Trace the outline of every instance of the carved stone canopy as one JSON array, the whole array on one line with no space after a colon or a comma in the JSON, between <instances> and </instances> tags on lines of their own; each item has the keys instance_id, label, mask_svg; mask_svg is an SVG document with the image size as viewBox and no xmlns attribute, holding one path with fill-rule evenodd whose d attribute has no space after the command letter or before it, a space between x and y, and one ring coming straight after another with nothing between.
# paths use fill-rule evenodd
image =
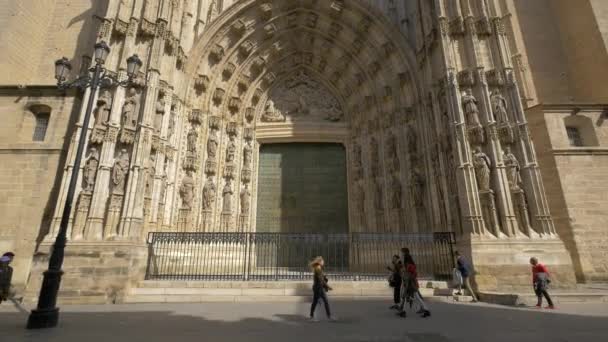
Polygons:
<instances>
[{"instance_id":1,"label":"carved stone canopy","mask_svg":"<svg viewBox=\"0 0 608 342\"><path fill-rule=\"evenodd\" d=\"M337 99L326 86L311 77L308 71L304 70L300 70L283 80L275 87L270 92L264 111L261 116L261 121L265 122L290 121L309 121L324 120L334 122L343 120L344 113L340 104Z\"/></svg>"}]
</instances>

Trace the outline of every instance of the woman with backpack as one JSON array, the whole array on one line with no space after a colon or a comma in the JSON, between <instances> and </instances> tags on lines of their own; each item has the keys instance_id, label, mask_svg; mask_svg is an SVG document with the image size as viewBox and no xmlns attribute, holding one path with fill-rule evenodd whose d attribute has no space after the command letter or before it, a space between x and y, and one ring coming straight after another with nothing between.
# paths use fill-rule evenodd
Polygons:
<instances>
[{"instance_id":1,"label":"woman with backpack","mask_svg":"<svg viewBox=\"0 0 608 342\"><path fill-rule=\"evenodd\" d=\"M314 322L318 322L318 319L314 318L314 313L319 300L323 300L325 309L327 316L330 321L335 321L336 319L331 314L330 306L326 292L333 289L328 285L328 280L323 271L324 263L323 257L319 256L312 261L309 265L312 269L313 273L313 299L310 311L310 320Z\"/></svg>"}]
</instances>

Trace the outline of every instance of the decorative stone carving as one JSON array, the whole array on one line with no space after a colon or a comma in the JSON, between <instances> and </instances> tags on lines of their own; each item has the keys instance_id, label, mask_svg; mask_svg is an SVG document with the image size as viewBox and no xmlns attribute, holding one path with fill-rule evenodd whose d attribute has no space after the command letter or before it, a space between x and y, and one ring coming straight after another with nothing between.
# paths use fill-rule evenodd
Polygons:
<instances>
[{"instance_id":1,"label":"decorative stone carving","mask_svg":"<svg viewBox=\"0 0 608 342\"><path fill-rule=\"evenodd\" d=\"M215 175L217 167L217 163L213 160L207 160L205 164L205 173L208 175Z\"/></svg>"},{"instance_id":2,"label":"decorative stone carving","mask_svg":"<svg viewBox=\"0 0 608 342\"><path fill-rule=\"evenodd\" d=\"M250 210L251 198L251 194L248 188L249 187L246 183L240 194L240 211L242 215L248 215Z\"/></svg>"},{"instance_id":3,"label":"decorative stone carving","mask_svg":"<svg viewBox=\"0 0 608 342\"><path fill-rule=\"evenodd\" d=\"M401 182L398 177L394 175L392 178L391 187L392 194L391 199L391 208L396 209L397 209L401 208L402 204L402 187Z\"/></svg>"},{"instance_id":4,"label":"decorative stone carving","mask_svg":"<svg viewBox=\"0 0 608 342\"><path fill-rule=\"evenodd\" d=\"M234 162L236 153L236 145L235 141L234 136L231 136L226 151L226 163L230 163Z\"/></svg>"},{"instance_id":5,"label":"decorative stone carving","mask_svg":"<svg viewBox=\"0 0 608 342\"><path fill-rule=\"evenodd\" d=\"M232 181L228 178L222 192L223 202L223 213L232 213L232 199L234 192L232 184Z\"/></svg>"},{"instance_id":6,"label":"decorative stone carving","mask_svg":"<svg viewBox=\"0 0 608 342\"><path fill-rule=\"evenodd\" d=\"M253 107L249 107L245 109L245 119L250 123L253 121L255 113L255 109Z\"/></svg>"},{"instance_id":7,"label":"decorative stone carving","mask_svg":"<svg viewBox=\"0 0 608 342\"><path fill-rule=\"evenodd\" d=\"M155 166L156 162L156 158L155 154L150 154L150 159L148 163L148 167L146 172L145 189L144 194L146 198L151 198L152 196L154 186L154 182L156 170Z\"/></svg>"},{"instance_id":8,"label":"decorative stone carving","mask_svg":"<svg viewBox=\"0 0 608 342\"><path fill-rule=\"evenodd\" d=\"M158 98L156 103L155 112L154 128L156 134L160 134L162 127L162 126L164 115L166 111L165 107L166 103L165 101L165 97L163 93L159 93Z\"/></svg>"},{"instance_id":9,"label":"decorative stone carving","mask_svg":"<svg viewBox=\"0 0 608 342\"><path fill-rule=\"evenodd\" d=\"M423 177L416 168L411 172L411 177L410 184L412 193L412 197L415 207L422 207L424 203L424 193L425 181Z\"/></svg>"},{"instance_id":10,"label":"decorative stone carving","mask_svg":"<svg viewBox=\"0 0 608 342\"><path fill-rule=\"evenodd\" d=\"M490 176L491 168L492 164L490 159L485 153L481 151L481 148L477 147L473 155L473 166L474 166L479 189L483 191L490 191Z\"/></svg>"},{"instance_id":11,"label":"decorative stone carving","mask_svg":"<svg viewBox=\"0 0 608 342\"><path fill-rule=\"evenodd\" d=\"M371 164L370 166L371 170L371 173L373 177L378 177L380 172L379 150L379 147L377 141L373 136L370 141L370 148L371 156L370 160Z\"/></svg>"},{"instance_id":12,"label":"decorative stone carving","mask_svg":"<svg viewBox=\"0 0 608 342\"><path fill-rule=\"evenodd\" d=\"M222 60L224 56L224 49L221 45L217 44L215 44L211 49L209 55L213 61L218 62Z\"/></svg>"},{"instance_id":13,"label":"decorative stone carving","mask_svg":"<svg viewBox=\"0 0 608 342\"><path fill-rule=\"evenodd\" d=\"M85 164L83 172L83 191L88 192L92 192L95 182L96 176L99 163L99 154L96 147L91 147L89 151L89 156Z\"/></svg>"},{"instance_id":14,"label":"decorative stone carving","mask_svg":"<svg viewBox=\"0 0 608 342\"><path fill-rule=\"evenodd\" d=\"M117 194L121 195L125 193L124 192L126 177L128 173L129 169L129 155L127 149L122 149L120 155L116 161L113 167L112 174L113 194Z\"/></svg>"},{"instance_id":15,"label":"decorative stone carving","mask_svg":"<svg viewBox=\"0 0 608 342\"><path fill-rule=\"evenodd\" d=\"M281 122L285 121L285 116L278 111L275 107L274 101L272 99L268 99L266 103L264 112L261 117L261 121L264 122Z\"/></svg>"},{"instance_id":16,"label":"decorative stone carving","mask_svg":"<svg viewBox=\"0 0 608 342\"><path fill-rule=\"evenodd\" d=\"M207 142L207 155L208 157L213 159L215 158L217 154L217 150L219 143L219 139L217 134L217 130L213 129L211 129L209 133L209 136Z\"/></svg>"},{"instance_id":17,"label":"decorative stone carving","mask_svg":"<svg viewBox=\"0 0 608 342\"><path fill-rule=\"evenodd\" d=\"M376 180L375 182L374 180L374 189L375 193L374 202L374 208L379 211L382 211L384 208L384 200L383 196L384 196L382 185L380 181Z\"/></svg>"},{"instance_id":18,"label":"decorative stone carving","mask_svg":"<svg viewBox=\"0 0 608 342\"><path fill-rule=\"evenodd\" d=\"M301 70L284 80L282 85L274 88L270 93L265 112L262 117L262 121L269 122L273 122L284 121L286 116L293 120L308 120L320 118L325 120L334 122L342 120L344 115L340 104L336 98L327 94L332 94L324 85L310 77L309 73Z\"/></svg>"},{"instance_id":19,"label":"decorative stone carving","mask_svg":"<svg viewBox=\"0 0 608 342\"><path fill-rule=\"evenodd\" d=\"M243 167L246 168L250 168L252 163L252 148L250 140L247 140L243 148Z\"/></svg>"},{"instance_id":20,"label":"decorative stone carving","mask_svg":"<svg viewBox=\"0 0 608 342\"><path fill-rule=\"evenodd\" d=\"M190 210L193 209L195 182L192 176L192 171L187 171L185 176L183 177L181 185L179 191L180 196L182 200L182 209L186 209Z\"/></svg>"},{"instance_id":21,"label":"decorative stone carving","mask_svg":"<svg viewBox=\"0 0 608 342\"><path fill-rule=\"evenodd\" d=\"M210 81L208 76L204 75L198 75L198 76L195 80L195 89L200 92L206 91L208 89L209 83Z\"/></svg>"},{"instance_id":22,"label":"decorative stone carving","mask_svg":"<svg viewBox=\"0 0 608 342\"><path fill-rule=\"evenodd\" d=\"M128 89L128 95L123 106L121 115L122 123L123 127L133 128L137 128L138 114L137 110L139 102L136 88L132 87Z\"/></svg>"},{"instance_id":23,"label":"decorative stone carving","mask_svg":"<svg viewBox=\"0 0 608 342\"><path fill-rule=\"evenodd\" d=\"M217 190L216 186L212 177L209 177L206 182L203 188L202 197L202 209L205 210L211 210L214 202L215 202Z\"/></svg>"},{"instance_id":24,"label":"decorative stone carving","mask_svg":"<svg viewBox=\"0 0 608 342\"><path fill-rule=\"evenodd\" d=\"M391 134L390 135L387 139L386 143L387 151L388 164L391 171L394 172L399 170L400 169L400 165L397 148L397 143L395 135Z\"/></svg>"},{"instance_id":25,"label":"decorative stone carving","mask_svg":"<svg viewBox=\"0 0 608 342\"><path fill-rule=\"evenodd\" d=\"M511 148L508 146L504 148L503 156L503 160L506 168L507 176L510 188L514 190L519 189L522 182L520 171L520 165L515 155L511 152Z\"/></svg>"},{"instance_id":26,"label":"decorative stone carving","mask_svg":"<svg viewBox=\"0 0 608 342\"><path fill-rule=\"evenodd\" d=\"M97 100L97 106L95 110L95 119L96 117L95 125L98 126L108 122L110 116L112 97L111 93L106 89L102 89Z\"/></svg>"},{"instance_id":27,"label":"decorative stone carving","mask_svg":"<svg viewBox=\"0 0 608 342\"><path fill-rule=\"evenodd\" d=\"M189 121L194 124L198 125L203 123L203 112L199 109L193 109L190 113L188 117Z\"/></svg>"},{"instance_id":28,"label":"decorative stone carving","mask_svg":"<svg viewBox=\"0 0 608 342\"><path fill-rule=\"evenodd\" d=\"M217 87L213 94L213 102L217 105L221 104L223 101L225 94L225 90L221 88Z\"/></svg>"},{"instance_id":29,"label":"decorative stone carving","mask_svg":"<svg viewBox=\"0 0 608 342\"><path fill-rule=\"evenodd\" d=\"M500 124L508 123L509 121L507 110L507 103L505 99L498 90L494 90L491 95L491 99L495 120Z\"/></svg>"},{"instance_id":30,"label":"decorative stone carving","mask_svg":"<svg viewBox=\"0 0 608 342\"><path fill-rule=\"evenodd\" d=\"M469 89L462 93L462 103L465 114L467 118L467 123L471 126L480 126L481 124L479 118L479 110L477 106L477 102L476 98L472 95L472 90Z\"/></svg>"},{"instance_id":31,"label":"decorative stone carving","mask_svg":"<svg viewBox=\"0 0 608 342\"><path fill-rule=\"evenodd\" d=\"M187 151L193 154L196 153L197 149L198 135L197 129L196 129L192 127L188 133L187 138Z\"/></svg>"},{"instance_id":32,"label":"decorative stone carving","mask_svg":"<svg viewBox=\"0 0 608 342\"><path fill-rule=\"evenodd\" d=\"M241 99L238 97L231 97L228 103L228 108L233 114L238 112L241 106Z\"/></svg>"}]
</instances>

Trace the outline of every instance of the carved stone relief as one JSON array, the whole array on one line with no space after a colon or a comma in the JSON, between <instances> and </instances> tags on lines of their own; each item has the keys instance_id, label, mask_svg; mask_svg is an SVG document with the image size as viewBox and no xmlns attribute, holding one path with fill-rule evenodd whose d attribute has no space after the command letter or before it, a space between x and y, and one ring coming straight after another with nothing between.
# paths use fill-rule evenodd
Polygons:
<instances>
[{"instance_id":1,"label":"carved stone relief","mask_svg":"<svg viewBox=\"0 0 608 342\"><path fill-rule=\"evenodd\" d=\"M154 126L155 132L156 134L160 134L162 127L163 119L166 111L165 106L166 102L164 93L160 92L159 93L158 98L155 107L155 113Z\"/></svg>"},{"instance_id":2,"label":"carved stone relief","mask_svg":"<svg viewBox=\"0 0 608 342\"><path fill-rule=\"evenodd\" d=\"M207 145L207 154L209 158L215 158L217 154L217 150L219 142L219 140L216 129L210 129L209 138L208 136Z\"/></svg>"},{"instance_id":3,"label":"carved stone relief","mask_svg":"<svg viewBox=\"0 0 608 342\"><path fill-rule=\"evenodd\" d=\"M182 209L192 209L193 207L194 194L195 182L192 176L192 171L188 170L183 178L179 191L180 196L182 200Z\"/></svg>"},{"instance_id":4,"label":"carved stone relief","mask_svg":"<svg viewBox=\"0 0 608 342\"><path fill-rule=\"evenodd\" d=\"M222 191L223 203L223 213L232 213L232 199L234 192L231 179L227 179L224 187Z\"/></svg>"},{"instance_id":5,"label":"carved stone relief","mask_svg":"<svg viewBox=\"0 0 608 342\"><path fill-rule=\"evenodd\" d=\"M240 194L240 210L242 215L248 215L250 208L251 194L249 190L247 185L245 185Z\"/></svg>"},{"instance_id":6,"label":"carved stone relief","mask_svg":"<svg viewBox=\"0 0 608 342\"><path fill-rule=\"evenodd\" d=\"M126 177L128 173L129 169L129 155L127 149L122 149L120 155L113 166L112 175L113 193L122 195L124 192Z\"/></svg>"},{"instance_id":7,"label":"carved stone relief","mask_svg":"<svg viewBox=\"0 0 608 342\"><path fill-rule=\"evenodd\" d=\"M214 202L215 202L216 194L217 191L216 186L212 177L209 177L206 182L203 188L202 199L202 209L206 211L207 211L211 210Z\"/></svg>"},{"instance_id":8,"label":"carved stone relief","mask_svg":"<svg viewBox=\"0 0 608 342\"><path fill-rule=\"evenodd\" d=\"M89 157L88 157L84 167L83 178L83 191L89 192L93 191L94 186L98 167L99 163L99 154L96 147L91 147L89 151Z\"/></svg>"},{"instance_id":9,"label":"carved stone relief","mask_svg":"<svg viewBox=\"0 0 608 342\"><path fill-rule=\"evenodd\" d=\"M488 157L478 146L473 154L473 164L478 184L479 190L484 191L490 190L490 175L492 163L489 157Z\"/></svg>"},{"instance_id":10,"label":"carved stone relief","mask_svg":"<svg viewBox=\"0 0 608 342\"><path fill-rule=\"evenodd\" d=\"M324 85L313 79L305 70L301 70L283 81L276 87L271 90L264 112L261 118L261 122L280 122L284 121L288 118L291 120L316 120L320 119L333 122L342 121L344 114L339 102Z\"/></svg>"}]
</instances>

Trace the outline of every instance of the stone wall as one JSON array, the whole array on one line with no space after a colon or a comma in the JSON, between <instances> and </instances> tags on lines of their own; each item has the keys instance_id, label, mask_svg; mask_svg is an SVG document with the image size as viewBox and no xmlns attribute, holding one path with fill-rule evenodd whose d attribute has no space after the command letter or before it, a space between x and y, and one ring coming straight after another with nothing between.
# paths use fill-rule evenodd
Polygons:
<instances>
[{"instance_id":1,"label":"stone wall","mask_svg":"<svg viewBox=\"0 0 608 342\"><path fill-rule=\"evenodd\" d=\"M74 97L59 95L55 89L41 88L18 89L14 88L1 88L0 93L0 111L4 120L0 128L0 193L4 194L0 198L0 254L10 250L17 254L14 264L14 285L19 288L23 288L30 272L31 258L43 231L48 231L58 191L58 184L65 159L65 152L68 142L71 111L74 105ZM33 141L36 108L43 104L50 110L49 123L44 141Z\"/></svg>"}]
</instances>

